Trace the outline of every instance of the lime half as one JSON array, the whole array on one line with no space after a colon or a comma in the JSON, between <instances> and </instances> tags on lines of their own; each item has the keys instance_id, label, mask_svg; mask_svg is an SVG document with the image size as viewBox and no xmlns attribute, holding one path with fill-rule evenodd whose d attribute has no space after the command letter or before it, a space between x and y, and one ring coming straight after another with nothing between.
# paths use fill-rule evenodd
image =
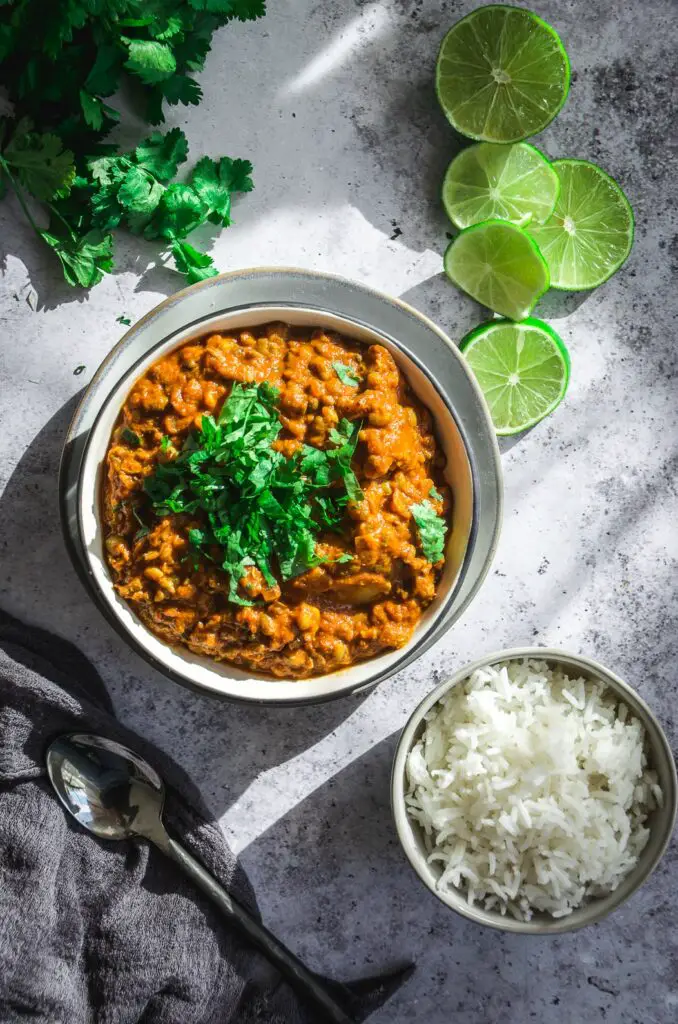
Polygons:
<instances>
[{"instance_id":1,"label":"lime half","mask_svg":"<svg viewBox=\"0 0 678 1024\"><path fill-rule=\"evenodd\" d=\"M496 312L513 320L522 320L529 315L538 300L549 287L548 267L537 246L524 230L505 221L491 220L465 229L449 244L444 257L444 268L450 280L476 300Z\"/></svg>"},{"instance_id":2,"label":"lime half","mask_svg":"<svg viewBox=\"0 0 678 1024\"><path fill-rule=\"evenodd\" d=\"M552 217L544 224L531 226L530 232L538 244L549 265L552 287L574 291L591 289L607 280L627 259L633 243L634 221L632 209L625 195L616 182L599 167L587 161L564 159L552 163L561 183L561 191Z\"/></svg>"},{"instance_id":3,"label":"lime half","mask_svg":"<svg viewBox=\"0 0 678 1024\"><path fill-rule=\"evenodd\" d=\"M564 104L569 89L570 69L568 57L558 36L552 27L529 10L503 5L490 5L476 9L453 26L442 41L436 68L436 87L440 103L448 119L457 131L476 140L503 143L520 141L539 132L551 122Z\"/></svg>"},{"instance_id":4,"label":"lime half","mask_svg":"<svg viewBox=\"0 0 678 1024\"><path fill-rule=\"evenodd\" d=\"M530 318L518 323L495 321L483 324L471 331L462 341L460 347L477 380L488 403L497 435L504 436L514 434L533 426L556 408L566 394L570 373L570 358L564 343L552 328L542 321Z\"/></svg>"},{"instance_id":5,"label":"lime half","mask_svg":"<svg viewBox=\"0 0 678 1024\"><path fill-rule=\"evenodd\" d=\"M457 227L462 228L493 218L503 219L523 227L533 221L544 223L554 211L560 188L558 176L547 159L534 147L525 142L512 145L480 143L461 151L449 166L444 180L442 198L447 214Z\"/></svg>"}]
</instances>

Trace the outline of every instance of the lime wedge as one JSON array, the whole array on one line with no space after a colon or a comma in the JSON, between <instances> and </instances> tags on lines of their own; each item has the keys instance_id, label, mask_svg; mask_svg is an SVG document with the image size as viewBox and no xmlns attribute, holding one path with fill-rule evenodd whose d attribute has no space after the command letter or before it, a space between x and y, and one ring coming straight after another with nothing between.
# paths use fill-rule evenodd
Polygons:
<instances>
[{"instance_id":1,"label":"lime wedge","mask_svg":"<svg viewBox=\"0 0 678 1024\"><path fill-rule=\"evenodd\" d=\"M471 331L462 341L460 347L476 378L489 406L497 435L506 436L520 432L537 423L557 407L566 393L570 374L570 358L564 343L552 328L542 321L530 318L518 323L495 321L483 324Z\"/></svg>"},{"instance_id":2,"label":"lime wedge","mask_svg":"<svg viewBox=\"0 0 678 1024\"><path fill-rule=\"evenodd\" d=\"M549 287L548 267L536 244L523 229L502 220L491 220L465 229L449 244L444 257L444 268L450 280L476 300L496 312L513 320L523 320L533 309L537 301Z\"/></svg>"},{"instance_id":3,"label":"lime wedge","mask_svg":"<svg viewBox=\"0 0 678 1024\"><path fill-rule=\"evenodd\" d=\"M507 146L491 143L480 143L461 151L449 166L444 180L442 196L446 211L452 222L462 229L489 219L498 218L523 226L533 221L544 223L554 211L560 188L558 176L547 159L534 147L525 142Z\"/></svg>"},{"instance_id":4,"label":"lime wedge","mask_svg":"<svg viewBox=\"0 0 678 1024\"><path fill-rule=\"evenodd\" d=\"M442 41L436 69L436 87L439 100L448 119L457 131L476 140L501 143L517 142L537 133L550 123L564 104L569 89L570 69L568 57L558 36L551 26L530 11L506 5L490 5L476 9L453 26Z\"/></svg>"},{"instance_id":5,"label":"lime wedge","mask_svg":"<svg viewBox=\"0 0 678 1024\"><path fill-rule=\"evenodd\" d=\"M632 209L625 195L616 182L599 167L587 161L565 159L552 162L561 183L561 191L552 217L542 226L534 225L529 229L549 264L552 287L574 291L591 289L606 281L627 259L633 243L634 221Z\"/></svg>"}]
</instances>

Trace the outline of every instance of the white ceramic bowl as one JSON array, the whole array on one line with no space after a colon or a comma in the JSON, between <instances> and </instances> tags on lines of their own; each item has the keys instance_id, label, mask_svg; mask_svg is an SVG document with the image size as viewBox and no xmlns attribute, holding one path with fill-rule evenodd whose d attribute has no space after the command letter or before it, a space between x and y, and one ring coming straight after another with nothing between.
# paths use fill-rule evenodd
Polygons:
<instances>
[{"instance_id":1,"label":"white ceramic bowl","mask_svg":"<svg viewBox=\"0 0 678 1024\"><path fill-rule=\"evenodd\" d=\"M449 908L477 923L508 932L531 934L556 934L577 929L600 920L630 897L647 879L659 862L668 844L675 824L678 799L678 783L675 764L667 738L649 707L631 687L603 666L587 657L547 648L522 648L501 651L487 656L461 669L431 692L416 708L401 734L396 750L392 778L392 806L398 835L408 860L423 883ZM564 918L554 918L547 914L537 914L529 921L519 921L495 911L487 911L477 905L470 906L463 892L438 889L437 883L442 871L441 865L429 863L421 827L407 813L405 798L408 788L406 769L408 755L422 734L425 726L425 716L450 689L467 679L474 671L496 663L528 657L560 666L568 673L601 682L627 704L646 730L650 764L657 772L664 796L663 806L653 812L648 820L650 837L635 867L613 893L586 902Z\"/></svg>"},{"instance_id":2,"label":"white ceramic bowl","mask_svg":"<svg viewBox=\"0 0 678 1024\"><path fill-rule=\"evenodd\" d=\"M394 343L375 330L315 309L279 306L264 306L253 309L224 312L202 321L199 327L190 326L150 349L112 388L88 437L79 483L78 508L81 535L93 583L123 632L156 663L165 667L169 674L211 693L243 700L300 702L323 695L324 699L347 691L354 692L393 672L409 652L429 634L449 606L471 542L475 512L473 474L465 441L451 408L429 375ZM115 590L105 561L100 514L100 497L105 455L115 421L135 381L159 358L190 339L214 331L229 331L273 321L284 321L296 326L318 326L335 330L366 344L380 343L390 350L415 392L432 413L440 443L447 458L446 477L453 494L454 507L453 524L446 544L446 563L437 596L423 616L407 646L327 675L305 680L291 680L254 677L234 666L198 655L183 647L171 647L150 632Z\"/></svg>"}]
</instances>

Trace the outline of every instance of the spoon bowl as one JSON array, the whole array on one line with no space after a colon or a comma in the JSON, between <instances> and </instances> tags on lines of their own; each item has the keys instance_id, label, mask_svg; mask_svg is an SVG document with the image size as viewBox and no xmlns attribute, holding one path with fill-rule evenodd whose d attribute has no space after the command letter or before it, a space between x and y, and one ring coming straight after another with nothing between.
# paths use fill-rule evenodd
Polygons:
<instances>
[{"instance_id":1,"label":"spoon bowl","mask_svg":"<svg viewBox=\"0 0 678 1024\"><path fill-rule=\"evenodd\" d=\"M85 734L73 734L55 739L48 749L46 759L48 774L57 795L65 807L80 824L101 838L119 840L148 835L149 829L161 821L165 792L162 779L149 764L122 745L103 737Z\"/></svg>"}]
</instances>

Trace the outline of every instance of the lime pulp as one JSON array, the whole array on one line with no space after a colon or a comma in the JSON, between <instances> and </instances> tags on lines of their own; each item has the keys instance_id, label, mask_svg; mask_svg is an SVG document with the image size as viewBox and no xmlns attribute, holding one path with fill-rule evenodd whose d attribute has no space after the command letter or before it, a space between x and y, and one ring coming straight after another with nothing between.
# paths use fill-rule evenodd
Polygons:
<instances>
[{"instance_id":1,"label":"lime pulp","mask_svg":"<svg viewBox=\"0 0 678 1024\"><path fill-rule=\"evenodd\" d=\"M468 334L462 341L460 347L478 382L488 404L497 434L501 436L516 434L536 424L555 409L561 402L566 392L570 374L570 361L569 354L562 340L549 325L540 320L529 318L522 322L494 321L480 325Z\"/></svg>"},{"instance_id":2,"label":"lime pulp","mask_svg":"<svg viewBox=\"0 0 678 1024\"><path fill-rule=\"evenodd\" d=\"M525 230L506 221L490 220L465 229L449 244L444 257L444 268L450 280L481 304L512 320L522 320L529 315L538 300L549 288L548 267L537 246Z\"/></svg>"},{"instance_id":3,"label":"lime pulp","mask_svg":"<svg viewBox=\"0 0 678 1024\"><path fill-rule=\"evenodd\" d=\"M549 124L563 106L569 89L570 75L569 59L555 30L531 11L506 5L488 5L476 9L453 25L443 40L436 67L436 87L439 100L448 120L458 132L476 140L500 143L520 141L539 132Z\"/></svg>"},{"instance_id":4,"label":"lime pulp","mask_svg":"<svg viewBox=\"0 0 678 1024\"><path fill-rule=\"evenodd\" d=\"M537 243L549 266L552 287L565 290L585 290L593 288L607 280L627 259L633 243L634 221L632 209L625 195L617 183L598 166L583 160L564 159L555 161L552 165L560 180L561 188L553 215L542 225L530 225L530 233Z\"/></svg>"},{"instance_id":5,"label":"lime pulp","mask_svg":"<svg viewBox=\"0 0 678 1024\"><path fill-rule=\"evenodd\" d=\"M510 145L480 143L462 150L449 166L444 180L442 196L446 211L452 222L461 229L486 220L499 218L523 227L533 221L543 223L553 214L560 188L558 176L547 159L535 147L523 142Z\"/></svg>"}]
</instances>

